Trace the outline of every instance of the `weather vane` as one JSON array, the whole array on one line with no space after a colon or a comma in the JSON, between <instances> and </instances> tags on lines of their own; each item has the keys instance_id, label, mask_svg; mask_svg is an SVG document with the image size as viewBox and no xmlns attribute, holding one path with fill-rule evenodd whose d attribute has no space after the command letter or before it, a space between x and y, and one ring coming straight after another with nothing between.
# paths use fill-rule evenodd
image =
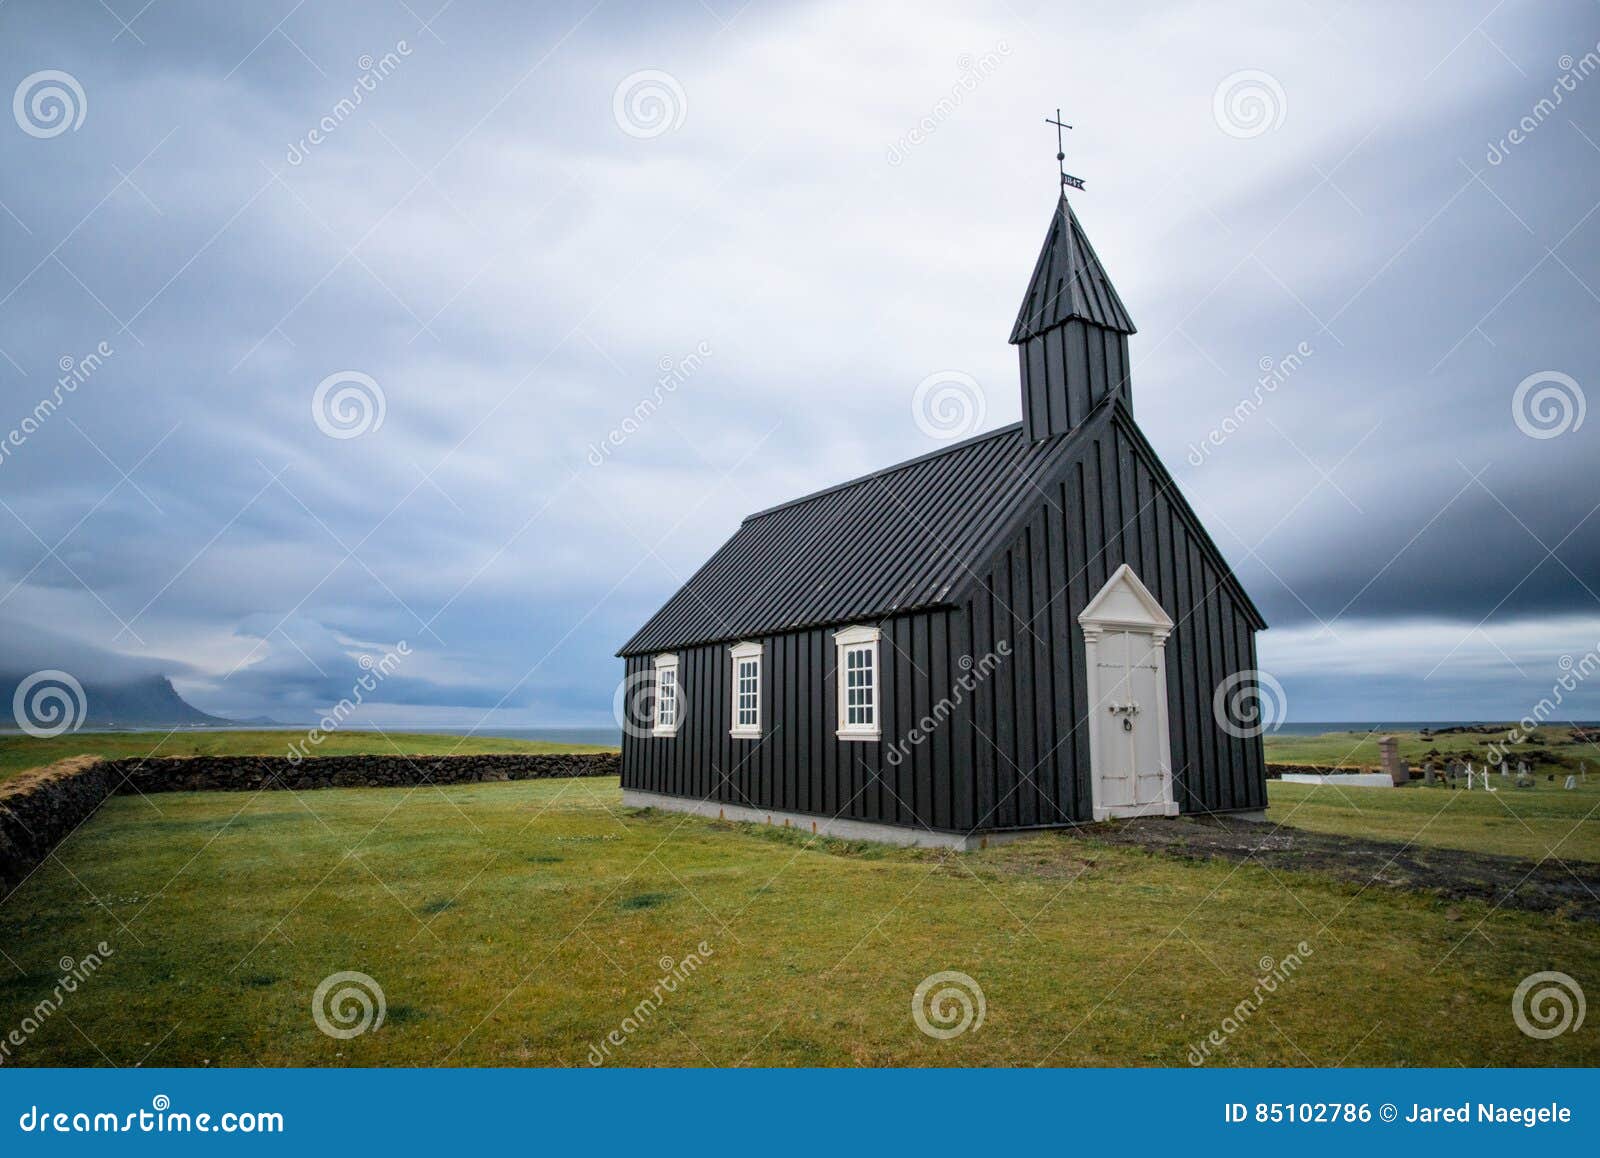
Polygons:
<instances>
[{"instance_id":1,"label":"weather vane","mask_svg":"<svg viewBox=\"0 0 1600 1158\"><path fill-rule=\"evenodd\" d=\"M1058 108L1054 119L1046 118L1046 123L1055 125L1057 129L1058 145L1057 159L1060 170L1060 178L1063 188L1069 187L1080 190L1084 189L1084 183L1082 179L1071 175L1066 172L1064 166L1064 140L1061 131L1073 129L1072 125L1064 123L1061 119L1061 112Z\"/></svg>"}]
</instances>

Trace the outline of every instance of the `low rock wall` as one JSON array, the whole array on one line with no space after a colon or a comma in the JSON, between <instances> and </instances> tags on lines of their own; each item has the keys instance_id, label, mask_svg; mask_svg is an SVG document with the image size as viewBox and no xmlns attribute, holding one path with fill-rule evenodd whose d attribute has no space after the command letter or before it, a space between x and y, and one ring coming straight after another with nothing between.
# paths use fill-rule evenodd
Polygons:
<instances>
[{"instance_id":1,"label":"low rock wall","mask_svg":"<svg viewBox=\"0 0 1600 1158\"><path fill-rule=\"evenodd\" d=\"M103 760L96 757L77 757L24 773L0 785L0 898L14 888L111 795L137 792L305 790L499 782L520 780L619 775L621 758L615 753L579 754L502 754L445 756L408 756L397 754L317 757L295 761L283 756L207 756Z\"/></svg>"}]
</instances>

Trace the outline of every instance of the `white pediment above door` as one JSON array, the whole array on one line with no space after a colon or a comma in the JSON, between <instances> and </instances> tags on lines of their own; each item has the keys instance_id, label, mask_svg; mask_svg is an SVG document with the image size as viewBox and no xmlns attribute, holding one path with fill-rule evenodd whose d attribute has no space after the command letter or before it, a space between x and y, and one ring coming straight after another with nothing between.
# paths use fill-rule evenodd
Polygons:
<instances>
[{"instance_id":1,"label":"white pediment above door","mask_svg":"<svg viewBox=\"0 0 1600 1158\"><path fill-rule=\"evenodd\" d=\"M1080 624L1088 626L1140 628L1164 635L1172 629L1173 621L1127 563L1118 568L1103 587L1078 616Z\"/></svg>"}]
</instances>

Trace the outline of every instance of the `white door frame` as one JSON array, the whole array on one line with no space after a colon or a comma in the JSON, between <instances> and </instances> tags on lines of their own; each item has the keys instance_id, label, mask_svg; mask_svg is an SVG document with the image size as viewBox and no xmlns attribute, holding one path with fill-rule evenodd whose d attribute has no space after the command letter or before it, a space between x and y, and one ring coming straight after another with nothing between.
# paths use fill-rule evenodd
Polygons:
<instances>
[{"instance_id":1,"label":"white door frame","mask_svg":"<svg viewBox=\"0 0 1600 1158\"><path fill-rule=\"evenodd\" d=\"M1100 638L1106 629L1145 633L1150 635L1157 676L1156 729L1160 771L1162 775L1162 800L1129 807L1103 807L1095 798L1092 817L1097 821L1115 817L1149 815L1178 815L1179 809L1174 797L1164 644L1174 627L1173 621L1127 563L1121 565L1078 617L1085 641L1091 768L1091 793L1097 793L1101 772L1110 757L1101 751L1099 713L1110 708L1100 700L1112 690L1099 688L1098 657ZM1138 770L1133 770L1136 787Z\"/></svg>"}]
</instances>

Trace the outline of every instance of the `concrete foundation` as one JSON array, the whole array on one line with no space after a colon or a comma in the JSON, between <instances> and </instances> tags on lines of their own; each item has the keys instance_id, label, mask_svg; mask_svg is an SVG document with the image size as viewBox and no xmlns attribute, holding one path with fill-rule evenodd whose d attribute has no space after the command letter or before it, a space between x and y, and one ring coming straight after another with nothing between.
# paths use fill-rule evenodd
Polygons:
<instances>
[{"instance_id":1,"label":"concrete foundation","mask_svg":"<svg viewBox=\"0 0 1600 1158\"><path fill-rule=\"evenodd\" d=\"M1036 829L966 834L861 821L843 818L829 818L776 810L770 811L716 801L680 797L624 788L622 794L624 806L683 812L710 818L794 828L807 833L849 840L864 840L908 847L924 847L971 851L1041 834L1049 829Z\"/></svg>"}]
</instances>

